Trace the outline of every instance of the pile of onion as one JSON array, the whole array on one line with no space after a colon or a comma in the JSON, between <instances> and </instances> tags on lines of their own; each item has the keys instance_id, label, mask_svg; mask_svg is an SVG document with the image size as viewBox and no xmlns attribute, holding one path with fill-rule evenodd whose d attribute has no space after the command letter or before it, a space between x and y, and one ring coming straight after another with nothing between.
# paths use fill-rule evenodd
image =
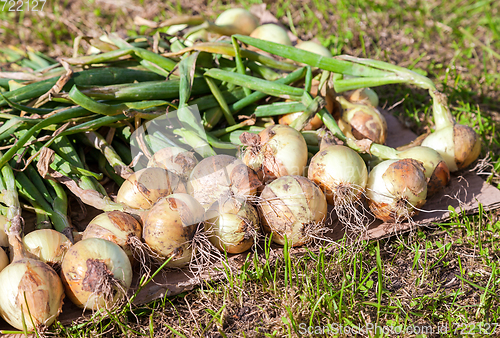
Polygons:
<instances>
[{"instance_id":1,"label":"pile of onion","mask_svg":"<svg viewBox=\"0 0 500 338\"><path fill-rule=\"evenodd\" d=\"M168 267L182 267L190 263L193 255L193 248L192 241L200 225L204 221L205 215L205 211L201 204L194 198L187 194L180 193L170 195L161 199L151 208L145 218L143 228L143 238L146 244L156 253L165 259L171 259L166 265Z\"/></svg>"},{"instance_id":2,"label":"pile of onion","mask_svg":"<svg viewBox=\"0 0 500 338\"><path fill-rule=\"evenodd\" d=\"M272 233L272 240L276 243L284 245L286 242L291 246L300 246L309 242L324 229L324 223L327 213L327 202L325 196L319 187L307 178L300 176L283 176L266 185L260 196L261 200L258 205L264 230Z\"/></svg>"},{"instance_id":3,"label":"pile of onion","mask_svg":"<svg viewBox=\"0 0 500 338\"><path fill-rule=\"evenodd\" d=\"M163 168L177 175L186 181L191 172L198 162L193 152L187 151L179 147L166 147L154 153L152 157L149 160L147 167Z\"/></svg>"},{"instance_id":4,"label":"pile of onion","mask_svg":"<svg viewBox=\"0 0 500 338\"><path fill-rule=\"evenodd\" d=\"M259 228L259 217L257 211L244 197L225 196L215 202L207 212L207 219L205 222L205 229L212 244L220 250L228 253L235 254L244 252L251 248L256 242Z\"/></svg>"},{"instance_id":5,"label":"pile of onion","mask_svg":"<svg viewBox=\"0 0 500 338\"><path fill-rule=\"evenodd\" d=\"M251 197L256 195L257 189L262 185L256 173L240 160L235 157L228 155L220 154L203 159L193 170L187 184L187 192L197 200L206 210L216 201L223 196L229 195L238 196Z\"/></svg>"},{"instance_id":6,"label":"pile of onion","mask_svg":"<svg viewBox=\"0 0 500 338\"><path fill-rule=\"evenodd\" d=\"M61 311L65 294L63 286L57 273L47 264L35 258L24 249L20 235L21 224L20 217L12 221L11 231L9 235L9 242L14 253L12 263L5 267L0 273L0 314L5 321L19 330L24 330L23 324L24 322L28 331L40 330L43 326L49 326L54 322Z\"/></svg>"},{"instance_id":7,"label":"pile of onion","mask_svg":"<svg viewBox=\"0 0 500 338\"><path fill-rule=\"evenodd\" d=\"M180 177L173 173L162 168L144 168L129 176L121 186L117 194L117 202L121 203L133 209L149 209L158 199L176 192L185 192L185 186Z\"/></svg>"},{"instance_id":8,"label":"pile of onion","mask_svg":"<svg viewBox=\"0 0 500 338\"><path fill-rule=\"evenodd\" d=\"M128 290L132 282L132 267L128 257L121 247L114 243L100 238L88 238L80 241L75 244L69 249L64 258L61 267L61 274L66 293L69 299L76 305L81 308L94 310L103 309L113 309L125 299Z\"/></svg>"},{"instance_id":9,"label":"pile of onion","mask_svg":"<svg viewBox=\"0 0 500 338\"><path fill-rule=\"evenodd\" d=\"M403 159L401 160L387 160L382 162L373 168L369 175L366 190L366 195L368 199L368 205L375 216L380 219L387 222L400 222L413 217L426 202L427 192L427 179L425 175L425 169L421 162L413 159Z\"/></svg>"},{"instance_id":10,"label":"pile of onion","mask_svg":"<svg viewBox=\"0 0 500 338\"><path fill-rule=\"evenodd\" d=\"M82 235L82 239L93 238L101 238L112 242L120 246L128 256L132 264L135 263L134 254L142 245L141 239L142 229L141 224L132 216L126 213L119 211L110 211L98 215L90 221Z\"/></svg>"},{"instance_id":11,"label":"pile of onion","mask_svg":"<svg viewBox=\"0 0 500 338\"><path fill-rule=\"evenodd\" d=\"M243 156L243 162L256 172L264 182L268 182L282 176L293 175L303 175L307 164L308 156L308 152L307 145L301 133L291 127L284 125L275 125L265 129L258 134L253 134L246 132L240 136L240 140L247 148Z\"/></svg>"}]
</instances>

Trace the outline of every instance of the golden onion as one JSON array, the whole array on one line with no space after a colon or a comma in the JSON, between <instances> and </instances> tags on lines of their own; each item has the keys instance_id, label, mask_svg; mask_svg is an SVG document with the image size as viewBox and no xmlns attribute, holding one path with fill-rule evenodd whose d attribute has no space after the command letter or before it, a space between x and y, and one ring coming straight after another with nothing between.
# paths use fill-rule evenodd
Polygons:
<instances>
[{"instance_id":1,"label":"golden onion","mask_svg":"<svg viewBox=\"0 0 500 338\"><path fill-rule=\"evenodd\" d=\"M72 245L71 241L63 234L53 229L40 229L31 232L24 236L23 241L25 248L31 253L37 257L42 261L52 266L59 266L61 263L67 251Z\"/></svg>"}]
</instances>

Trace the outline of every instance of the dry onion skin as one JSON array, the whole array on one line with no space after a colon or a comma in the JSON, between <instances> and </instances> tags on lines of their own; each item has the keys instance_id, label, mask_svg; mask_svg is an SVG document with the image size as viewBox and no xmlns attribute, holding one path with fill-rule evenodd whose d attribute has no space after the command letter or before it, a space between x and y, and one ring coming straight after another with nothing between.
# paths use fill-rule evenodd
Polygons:
<instances>
[{"instance_id":1,"label":"dry onion skin","mask_svg":"<svg viewBox=\"0 0 500 338\"><path fill-rule=\"evenodd\" d=\"M446 163L441 155L436 151L434 149L422 146L416 146L399 152L398 157L402 159L407 158L411 158L421 162L425 169L425 175L428 179L427 190L427 197L430 197L439 191L449 183L450 179L450 172Z\"/></svg>"},{"instance_id":2,"label":"dry onion skin","mask_svg":"<svg viewBox=\"0 0 500 338\"><path fill-rule=\"evenodd\" d=\"M316 153L311 160L308 170L308 178L318 185L324 192L329 204L334 205L344 203L352 203L360 199L364 192L368 178L368 173L366 165L360 155L355 151L343 145L331 145Z\"/></svg>"},{"instance_id":3,"label":"dry onion skin","mask_svg":"<svg viewBox=\"0 0 500 338\"><path fill-rule=\"evenodd\" d=\"M366 192L370 209L376 217L386 222L400 222L410 218L418 213L418 209L424 205L426 201L427 191L427 179L424 172L425 170L421 162L413 159L403 159L401 160L390 160L384 161L373 168L369 175Z\"/></svg>"},{"instance_id":4,"label":"dry onion skin","mask_svg":"<svg viewBox=\"0 0 500 338\"><path fill-rule=\"evenodd\" d=\"M185 192L185 187L179 176L169 171L162 168L144 168L130 175L121 186L117 194L117 202L121 203L133 209L141 209L148 210L157 200L174 192Z\"/></svg>"},{"instance_id":5,"label":"dry onion skin","mask_svg":"<svg viewBox=\"0 0 500 338\"><path fill-rule=\"evenodd\" d=\"M190 263L193 253L192 241L200 223L204 221L205 211L201 204L194 198L188 194L181 193L170 195L158 201L149 211L144 220L143 233L143 238L145 242L154 252L163 257L171 260L165 265L168 267L183 267Z\"/></svg>"},{"instance_id":6,"label":"dry onion skin","mask_svg":"<svg viewBox=\"0 0 500 338\"><path fill-rule=\"evenodd\" d=\"M283 245L285 244L285 235L289 246L300 246L309 242L317 233L322 231L327 213L327 202L325 196L319 187L307 178L300 176L283 176L266 185L260 196L261 200L258 205L261 217L262 226L266 232L272 232L272 240L276 243Z\"/></svg>"},{"instance_id":7,"label":"dry onion skin","mask_svg":"<svg viewBox=\"0 0 500 338\"><path fill-rule=\"evenodd\" d=\"M61 268L61 274L66 293L69 299L77 306L84 309L96 310L101 309L112 309L124 299L132 281L132 269L130 261L128 257L121 247L114 243L100 238L88 238L80 241L72 246L65 255Z\"/></svg>"},{"instance_id":8,"label":"dry onion skin","mask_svg":"<svg viewBox=\"0 0 500 338\"><path fill-rule=\"evenodd\" d=\"M360 140L367 139L379 144L384 144L387 137L387 123L385 118L378 110L378 109L370 105L351 103L341 97L337 97L344 109L342 117L338 122L339 127L346 136Z\"/></svg>"},{"instance_id":9,"label":"dry onion skin","mask_svg":"<svg viewBox=\"0 0 500 338\"><path fill-rule=\"evenodd\" d=\"M232 8L225 11L219 15L215 21L216 25L230 29L236 34L249 35L258 27L259 23L258 19L252 14L248 11L242 8Z\"/></svg>"},{"instance_id":10,"label":"dry onion skin","mask_svg":"<svg viewBox=\"0 0 500 338\"><path fill-rule=\"evenodd\" d=\"M55 267L60 266L65 254L72 245L71 241L63 234L53 229L40 229L31 232L24 236L23 241L26 250L36 256L43 262Z\"/></svg>"},{"instance_id":11,"label":"dry onion skin","mask_svg":"<svg viewBox=\"0 0 500 338\"><path fill-rule=\"evenodd\" d=\"M120 246L128 256L132 264L135 262L134 257L134 249L139 245L140 247L142 230L141 224L132 216L126 213L119 211L110 211L98 215L90 221L82 235L82 239L93 238L101 238L112 242Z\"/></svg>"},{"instance_id":12,"label":"dry onion skin","mask_svg":"<svg viewBox=\"0 0 500 338\"><path fill-rule=\"evenodd\" d=\"M193 152L187 151L179 147L166 147L154 153L152 157L149 160L147 167L151 167L162 168L167 170L181 177L182 179L187 180L191 172L198 162Z\"/></svg>"},{"instance_id":13,"label":"dry onion skin","mask_svg":"<svg viewBox=\"0 0 500 338\"><path fill-rule=\"evenodd\" d=\"M205 229L209 237L210 242L218 249L231 254L235 254L245 252L255 244L259 229L259 217L256 209L242 197L222 197L219 201L215 202L207 212L207 219L205 222Z\"/></svg>"},{"instance_id":14,"label":"dry onion skin","mask_svg":"<svg viewBox=\"0 0 500 338\"><path fill-rule=\"evenodd\" d=\"M9 235L9 241L14 251L14 257L13 262L4 268L0 273L0 314L7 323L19 330L24 330L23 325L23 316L27 331L41 330L44 326L50 326L56 319L62 310L63 300L65 296L63 285L57 273L47 264L37 259L28 258L29 254L25 251L18 231Z\"/></svg>"},{"instance_id":15,"label":"dry onion skin","mask_svg":"<svg viewBox=\"0 0 500 338\"><path fill-rule=\"evenodd\" d=\"M433 149L437 151L442 156L451 172L466 168L477 159L481 151L481 141L478 135L471 127L458 124L454 124L434 132L427 136L422 143L422 145Z\"/></svg>"},{"instance_id":16,"label":"dry onion skin","mask_svg":"<svg viewBox=\"0 0 500 338\"><path fill-rule=\"evenodd\" d=\"M256 195L257 189L262 185L256 173L241 160L229 155L220 154L214 156L208 157L199 162L197 166L193 169L187 184L187 192L197 200L206 210L216 201L223 196L229 195L251 197Z\"/></svg>"},{"instance_id":17,"label":"dry onion skin","mask_svg":"<svg viewBox=\"0 0 500 338\"><path fill-rule=\"evenodd\" d=\"M257 27L254 31L252 31L250 35L251 37L267 41L269 41L285 45L292 46L292 43L285 29L275 24L269 23L270 24L265 24Z\"/></svg>"},{"instance_id":18,"label":"dry onion skin","mask_svg":"<svg viewBox=\"0 0 500 338\"><path fill-rule=\"evenodd\" d=\"M308 151L306 141L300 132L286 125L275 125L265 129L258 134L251 134L246 132L241 135L240 139L247 148L243 156L243 162L256 172L265 183L273 180L279 177L291 175L303 175L308 162Z\"/></svg>"}]
</instances>

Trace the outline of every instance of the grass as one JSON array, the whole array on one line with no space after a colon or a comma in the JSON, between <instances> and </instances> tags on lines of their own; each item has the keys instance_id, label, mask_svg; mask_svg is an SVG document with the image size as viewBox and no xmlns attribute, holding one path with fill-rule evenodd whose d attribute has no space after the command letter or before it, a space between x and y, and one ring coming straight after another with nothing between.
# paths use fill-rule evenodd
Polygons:
<instances>
[{"instance_id":1,"label":"grass","mask_svg":"<svg viewBox=\"0 0 500 338\"><path fill-rule=\"evenodd\" d=\"M481 209L478 215L468 216L455 213L449 221L393 238L376 241L362 241L353 246L345 239L299 257L287 254L273 261L262 262L250 253L243 268L238 271L228 271L228 279L220 282L207 282L195 290L157 300L149 304L112 315L107 319L92 321L73 327L56 326L54 334L72 337L103 336L199 337L351 336L354 328L361 330L360 336L389 337L402 330L404 336L474 336L498 335L500 319L499 292L500 219L498 211L487 212ZM336 54L342 53L388 61L425 73L448 95L453 112L459 122L473 126L483 139L482 157L489 158L484 178L500 188L500 139L499 135L500 109L500 5L495 1L374 1L280 1L269 3L266 7L305 41L314 37ZM220 1L202 2L154 2L146 0L134 3L125 0L119 7L104 1L47 3L44 14L0 12L0 32L5 38L0 45L30 46L53 57L72 54L72 40L80 33L97 37L103 29L133 35L149 32L146 28L134 26L133 16L137 14L151 20L161 21L173 15L195 11L214 17L232 4ZM400 118L405 125L419 133L432 129L430 98L426 92L402 84L376 88L382 105ZM238 5L247 7L260 1L235 1Z\"/></svg>"}]
</instances>

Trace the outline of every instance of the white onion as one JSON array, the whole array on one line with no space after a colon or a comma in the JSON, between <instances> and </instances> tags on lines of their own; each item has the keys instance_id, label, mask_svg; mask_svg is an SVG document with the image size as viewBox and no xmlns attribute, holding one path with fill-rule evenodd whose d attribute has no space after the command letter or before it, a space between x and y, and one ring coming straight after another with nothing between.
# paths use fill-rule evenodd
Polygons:
<instances>
[{"instance_id":1,"label":"white onion","mask_svg":"<svg viewBox=\"0 0 500 338\"><path fill-rule=\"evenodd\" d=\"M203 159L192 171L187 186L187 192L200 202L200 203L206 210L217 200L222 196L230 195L239 196L255 196L261 183L256 173L240 160L235 157L228 155L220 154Z\"/></svg>"},{"instance_id":2,"label":"white onion","mask_svg":"<svg viewBox=\"0 0 500 338\"><path fill-rule=\"evenodd\" d=\"M68 298L76 305L81 308L95 310L106 308L107 309L113 309L126 295L132 281L132 268L128 257L121 247L114 243L100 238L88 238L78 242L71 247L66 254L62 263L61 272L63 282Z\"/></svg>"},{"instance_id":3,"label":"white onion","mask_svg":"<svg viewBox=\"0 0 500 338\"><path fill-rule=\"evenodd\" d=\"M179 193L170 195L159 200L149 211L144 220L143 233L143 238L146 243L152 250L166 259L172 258L166 265L168 267L182 267L190 263L193 253L192 240L195 235L200 223L204 221L205 210L197 200L188 194Z\"/></svg>"},{"instance_id":4,"label":"white onion","mask_svg":"<svg viewBox=\"0 0 500 338\"><path fill-rule=\"evenodd\" d=\"M425 170L421 162L411 159L403 159L401 160L390 160L384 161L373 168L369 175L366 191L369 207L376 217L387 222L401 222L413 216L418 212L418 208L422 207L426 202L427 190L427 180L424 172Z\"/></svg>"},{"instance_id":5,"label":"white onion","mask_svg":"<svg viewBox=\"0 0 500 338\"><path fill-rule=\"evenodd\" d=\"M328 201L332 205L342 205L354 203L360 199L364 193L368 178L368 172L365 163L359 154L353 150L345 146L339 145L331 145L316 153L312 159L308 168L308 178L318 185L323 191Z\"/></svg>"},{"instance_id":6,"label":"white onion","mask_svg":"<svg viewBox=\"0 0 500 338\"><path fill-rule=\"evenodd\" d=\"M0 247L7 247L9 246L7 232L6 234L5 227L8 223L9 224L8 220L5 216L1 215L0 216Z\"/></svg>"},{"instance_id":7,"label":"white onion","mask_svg":"<svg viewBox=\"0 0 500 338\"><path fill-rule=\"evenodd\" d=\"M3 248L0 247L0 273L9 263L9 259L7 255L3 249Z\"/></svg>"},{"instance_id":8,"label":"white onion","mask_svg":"<svg viewBox=\"0 0 500 338\"><path fill-rule=\"evenodd\" d=\"M147 165L149 167L163 168L179 176L184 179L188 178L191 172L198 162L193 152L190 152L178 147L166 147L154 153L150 159Z\"/></svg>"},{"instance_id":9,"label":"white onion","mask_svg":"<svg viewBox=\"0 0 500 338\"><path fill-rule=\"evenodd\" d=\"M161 168L144 168L129 176L121 186L117 194L117 202L121 203L133 209L149 209L157 200L174 192L185 192L185 187L178 175Z\"/></svg>"},{"instance_id":10,"label":"white onion","mask_svg":"<svg viewBox=\"0 0 500 338\"><path fill-rule=\"evenodd\" d=\"M67 251L72 245L71 241L63 234L53 229L39 229L29 233L23 238L23 242L26 249L37 257L43 262L50 264L52 266L56 266L60 265Z\"/></svg>"},{"instance_id":11,"label":"white onion","mask_svg":"<svg viewBox=\"0 0 500 338\"><path fill-rule=\"evenodd\" d=\"M379 100L378 96L374 90L370 88L361 88L343 93L341 94L351 102L354 103L369 105L376 107L379 105Z\"/></svg>"},{"instance_id":12,"label":"white onion","mask_svg":"<svg viewBox=\"0 0 500 338\"><path fill-rule=\"evenodd\" d=\"M205 224L206 231L212 244L220 250L228 253L235 254L244 252L252 247L255 243L259 227L259 217L256 209L243 198L239 197L222 197L219 201L215 202L207 212L207 220Z\"/></svg>"},{"instance_id":13,"label":"white onion","mask_svg":"<svg viewBox=\"0 0 500 338\"><path fill-rule=\"evenodd\" d=\"M332 57L332 55L330 51L322 45L312 41L305 41L298 43L295 47L299 49L304 50L318 54L327 57Z\"/></svg>"},{"instance_id":14,"label":"white onion","mask_svg":"<svg viewBox=\"0 0 500 338\"><path fill-rule=\"evenodd\" d=\"M266 185L260 196L262 201L258 205L264 230L268 232L272 232L272 240L276 243L284 245L286 236L288 244L292 246L299 246L305 244L311 240L317 231L321 231L327 214L327 202L325 197L320 188L314 183L305 177L299 176L283 176Z\"/></svg>"},{"instance_id":15,"label":"white onion","mask_svg":"<svg viewBox=\"0 0 500 338\"><path fill-rule=\"evenodd\" d=\"M20 220L13 220L11 228L12 232L9 236L9 242L14 253L13 262L4 268L0 273L0 314L5 321L19 330L23 330L23 317L28 331L40 330L45 326L49 326L54 322L61 311L65 294L63 286L57 273L47 264L37 259L29 258L29 254L25 251L19 234L20 230Z\"/></svg>"},{"instance_id":16,"label":"white onion","mask_svg":"<svg viewBox=\"0 0 500 338\"><path fill-rule=\"evenodd\" d=\"M275 24L263 24L265 25L258 26L255 30L251 32L250 36L259 39L273 42L285 45L291 46L292 43L286 31L281 27Z\"/></svg>"},{"instance_id":17,"label":"white onion","mask_svg":"<svg viewBox=\"0 0 500 338\"><path fill-rule=\"evenodd\" d=\"M474 161L478 158L481 150L481 140L475 131L468 126L458 124L454 124L442 129L437 130L426 137L421 145L434 149L442 156L451 172L466 168Z\"/></svg>"},{"instance_id":18,"label":"white onion","mask_svg":"<svg viewBox=\"0 0 500 338\"><path fill-rule=\"evenodd\" d=\"M132 263L134 263L134 247L140 245L140 241L142 230L141 224L132 216L126 213L119 211L110 211L98 215L90 221L82 235L82 239L93 238L101 238L112 242L120 246L127 255Z\"/></svg>"},{"instance_id":19,"label":"white onion","mask_svg":"<svg viewBox=\"0 0 500 338\"><path fill-rule=\"evenodd\" d=\"M222 27L230 29L235 32L232 34L239 34L248 35L254 31L258 27L259 23L256 17L252 14L246 10L242 8L232 8L225 11L219 15L215 21L215 24Z\"/></svg>"},{"instance_id":20,"label":"white onion","mask_svg":"<svg viewBox=\"0 0 500 338\"><path fill-rule=\"evenodd\" d=\"M243 144L248 146L243 157L243 162L258 173L264 182L270 181L282 176L293 175L303 175L307 165L308 155L307 145L301 133L291 127L284 125L274 125L263 130L257 135L248 133L244 133L239 137Z\"/></svg>"}]
</instances>

